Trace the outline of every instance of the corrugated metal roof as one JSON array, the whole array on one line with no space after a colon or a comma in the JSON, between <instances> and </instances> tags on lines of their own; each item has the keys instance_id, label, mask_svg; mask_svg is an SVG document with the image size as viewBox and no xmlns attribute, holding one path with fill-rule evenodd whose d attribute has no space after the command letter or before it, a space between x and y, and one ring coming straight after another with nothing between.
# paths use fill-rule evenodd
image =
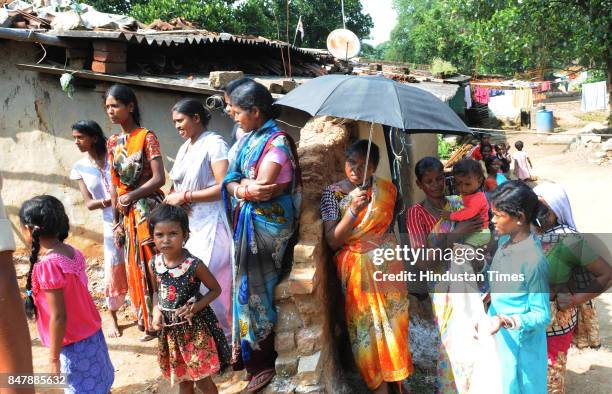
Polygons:
<instances>
[{"instance_id":1,"label":"corrugated metal roof","mask_svg":"<svg viewBox=\"0 0 612 394\"><path fill-rule=\"evenodd\" d=\"M447 103L456 95L460 85L454 84L449 84L433 82L421 82L415 83L409 85L429 92L433 94L438 98L443 101Z\"/></svg>"},{"instance_id":2,"label":"corrugated metal roof","mask_svg":"<svg viewBox=\"0 0 612 394\"><path fill-rule=\"evenodd\" d=\"M115 31L90 31L80 30L58 31L49 30L46 34L62 38L101 39L124 41L129 43L140 44L166 46L172 46L200 44L225 43L233 43L245 45L261 46L265 46L273 48L289 47L293 50L304 54L313 55L313 53L291 45L285 42L272 40L262 37L235 35L227 33L214 33L204 30L186 31L188 30L160 32L160 31L131 32Z\"/></svg>"}]
</instances>

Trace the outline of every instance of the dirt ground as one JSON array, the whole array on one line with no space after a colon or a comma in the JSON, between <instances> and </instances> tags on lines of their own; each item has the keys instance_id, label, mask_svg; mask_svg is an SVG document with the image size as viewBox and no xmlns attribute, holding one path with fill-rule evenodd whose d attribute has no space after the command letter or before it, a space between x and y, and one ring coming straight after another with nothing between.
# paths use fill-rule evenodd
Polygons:
<instances>
[{"instance_id":1,"label":"dirt ground","mask_svg":"<svg viewBox=\"0 0 612 394\"><path fill-rule=\"evenodd\" d=\"M577 152L566 152L567 145L540 144L547 141L546 137L530 134L508 134L508 140L512 145L519 138L525 143L525 149L532 158L535 173L542 179L552 180L565 186L570 198L579 231L587 233L612 233L612 211L608 204L612 191L612 165L601 166L589 162L585 153ZM126 308L120 315L120 323L123 330L123 337L106 339L115 369L115 380L112 393L165 393L178 392L177 388L173 389L161 378L156 359L157 340L144 343L139 342L140 332L131 320L129 312ZM591 394L608 394L612 385L612 293L607 293L595 299L601 330L602 347L597 350L590 349L580 350L572 347L568 358L567 393L579 393L587 391ZM221 393L238 393L247 385L242 379L244 374L230 372L216 379ZM102 287L103 275L100 261L93 262L88 269L92 291L99 307L103 309ZM588 121L565 111L576 111L576 104L561 104L557 109L563 114L560 118L560 122L568 121L562 127L570 133L575 132ZM44 372L46 368L47 350L39 343L35 325L30 326L33 342L35 372ZM17 267L23 281L27 267L24 260ZM109 316L102 310L104 325L109 324Z\"/></svg>"},{"instance_id":2,"label":"dirt ground","mask_svg":"<svg viewBox=\"0 0 612 394\"><path fill-rule=\"evenodd\" d=\"M584 233L612 233L612 211L608 204L612 189L612 165L599 165L588 162L588 154L577 151L573 152L563 152L568 149L568 145L557 145L535 144L546 142L546 138L531 134L513 134L507 139L512 146L516 140L521 140L526 144L524 149L531 157L535 173L541 180L551 180L564 186L570 199L577 228ZM612 293L608 292L596 298L595 302L600 324L601 348L597 350L571 348L568 356L567 387L567 394L575 393L608 394L612 385ZM580 129L570 129L567 133L575 133Z\"/></svg>"}]
</instances>

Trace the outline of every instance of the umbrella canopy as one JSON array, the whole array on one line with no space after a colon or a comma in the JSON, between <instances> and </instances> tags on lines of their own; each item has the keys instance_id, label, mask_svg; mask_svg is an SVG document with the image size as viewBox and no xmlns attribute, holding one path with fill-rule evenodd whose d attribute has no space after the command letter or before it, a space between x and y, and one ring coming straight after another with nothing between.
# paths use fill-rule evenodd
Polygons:
<instances>
[{"instance_id":1,"label":"umbrella canopy","mask_svg":"<svg viewBox=\"0 0 612 394\"><path fill-rule=\"evenodd\" d=\"M313 116L321 116L326 115L381 124L412 132L436 132L460 134L471 133L466 125L449 106L427 91L408 85L399 83L381 76L362 76L328 75L310 80L292 91L277 101L276 104L295 108L306 112Z\"/></svg>"}]
</instances>

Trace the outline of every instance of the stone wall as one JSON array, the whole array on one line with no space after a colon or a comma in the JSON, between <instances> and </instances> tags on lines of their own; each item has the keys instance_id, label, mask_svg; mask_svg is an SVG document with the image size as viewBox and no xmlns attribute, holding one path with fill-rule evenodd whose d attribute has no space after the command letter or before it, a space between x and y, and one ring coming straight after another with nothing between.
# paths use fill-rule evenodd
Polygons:
<instances>
[{"instance_id":1,"label":"stone wall","mask_svg":"<svg viewBox=\"0 0 612 394\"><path fill-rule=\"evenodd\" d=\"M279 355L276 364L277 375L271 385L265 391L269 393L310 393L337 392L342 382L337 378L341 375L336 358L332 315L339 313L334 308L330 283L335 283L335 269L329 259L323 232L323 225L320 215L320 197L324 187L343 178L344 154L353 128L352 124L338 125L338 121L328 117L312 119L302 130L298 151L303 180L303 197L299 240L294 250L294 265L288 277L280 283L276 291L276 304L280 319L275 327L276 337L275 347Z\"/></svg>"}]
</instances>

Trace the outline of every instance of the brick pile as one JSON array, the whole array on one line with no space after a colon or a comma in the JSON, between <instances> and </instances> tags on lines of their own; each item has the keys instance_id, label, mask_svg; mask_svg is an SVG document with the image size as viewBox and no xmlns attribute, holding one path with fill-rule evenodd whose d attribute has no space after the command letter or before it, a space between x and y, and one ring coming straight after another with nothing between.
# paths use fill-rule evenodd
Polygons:
<instances>
[{"instance_id":1,"label":"brick pile","mask_svg":"<svg viewBox=\"0 0 612 394\"><path fill-rule=\"evenodd\" d=\"M303 177L303 194L299 241L294 250L294 261L291 273L276 289L275 300L278 313L278 321L275 327L275 348L278 353L276 364L277 375L263 393L312 394L332 392L337 384L338 370L335 359L330 317L334 313L329 311L328 286L330 261L323 233L323 225L319 211L321 194L324 187L343 178L344 154L351 132L351 126L337 124L338 120L329 116L312 119L301 131L298 153Z\"/></svg>"}]
</instances>

